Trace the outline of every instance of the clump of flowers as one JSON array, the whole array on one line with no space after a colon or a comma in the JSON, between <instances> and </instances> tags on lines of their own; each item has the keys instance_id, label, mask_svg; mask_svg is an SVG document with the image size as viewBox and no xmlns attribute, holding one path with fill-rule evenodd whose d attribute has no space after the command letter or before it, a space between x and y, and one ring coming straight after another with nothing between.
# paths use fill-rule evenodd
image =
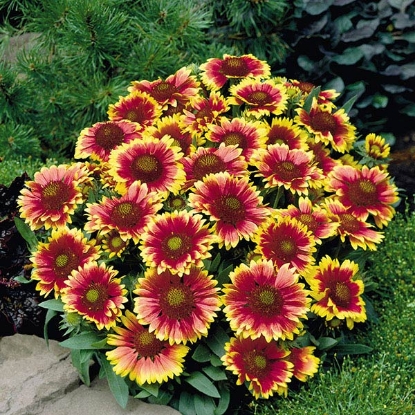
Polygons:
<instances>
[{"instance_id":1,"label":"clump of flowers","mask_svg":"<svg viewBox=\"0 0 415 415\"><path fill-rule=\"evenodd\" d=\"M108 108L108 119L82 130L76 145L74 163L44 168L29 181L19 197L20 215L39 239L37 249L32 253L33 277L50 313L60 313L67 338L61 344L73 349L73 362L88 383L90 359L96 359L121 405L129 395L169 404L185 413L196 413L202 405L221 415L231 405L232 389L247 387L254 398L268 398L274 394L286 396L291 385L313 376L330 353L340 353L349 340L351 329L367 320L365 282L358 255L374 251L383 238L382 229L392 220L399 194L387 171L389 147L382 137L370 134L362 140L348 118L348 107L338 108L334 101L339 94L302 81L272 76L269 65L251 55L237 56L224 55L223 59L211 59L196 69L184 68L163 80L132 82L128 93Z\"/></svg>"}]
</instances>

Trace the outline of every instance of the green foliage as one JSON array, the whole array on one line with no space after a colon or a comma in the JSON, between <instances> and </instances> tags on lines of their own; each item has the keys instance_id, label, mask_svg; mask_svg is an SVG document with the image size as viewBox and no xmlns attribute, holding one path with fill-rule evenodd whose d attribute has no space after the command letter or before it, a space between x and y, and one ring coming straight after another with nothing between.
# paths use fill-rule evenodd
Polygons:
<instances>
[{"instance_id":1,"label":"green foliage","mask_svg":"<svg viewBox=\"0 0 415 415\"><path fill-rule=\"evenodd\" d=\"M282 37L292 48L284 66L284 72L289 72L296 78L333 88L343 93L342 100L346 101L352 96L358 96L358 103L350 115L357 127L365 131L386 132L401 134L408 123L412 123L415 115L415 101L413 97L415 82L415 65L413 61L413 54L415 50L415 6L412 1L396 0L373 1L349 0L332 0L328 1L306 0L297 0L293 2L292 15ZM396 119L403 120L397 125Z\"/></svg>"}]
</instances>

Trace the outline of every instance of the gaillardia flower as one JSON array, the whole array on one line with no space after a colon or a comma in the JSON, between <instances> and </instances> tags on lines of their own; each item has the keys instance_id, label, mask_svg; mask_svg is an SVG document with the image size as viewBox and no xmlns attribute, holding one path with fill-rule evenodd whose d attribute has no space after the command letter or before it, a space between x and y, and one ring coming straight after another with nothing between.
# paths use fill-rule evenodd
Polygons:
<instances>
[{"instance_id":1,"label":"gaillardia flower","mask_svg":"<svg viewBox=\"0 0 415 415\"><path fill-rule=\"evenodd\" d=\"M374 220L377 226L381 228L389 222L393 218L395 211L393 204L398 202L397 188L391 183L388 173L383 171L378 167L369 168L365 165L361 170L355 168L351 166L339 166L335 167L329 177L329 186L330 190L335 192L342 204L346 207L350 208L350 213L359 219L364 221L368 218L369 214L373 215Z\"/></svg>"},{"instance_id":2,"label":"gaillardia flower","mask_svg":"<svg viewBox=\"0 0 415 415\"><path fill-rule=\"evenodd\" d=\"M308 148L306 141L308 136L307 133L294 123L292 119L285 117L276 117L271 120L271 125L268 125L266 136L266 145L277 144L283 144L287 145L291 149L301 149L306 151Z\"/></svg>"},{"instance_id":3,"label":"gaillardia flower","mask_svg":"<svg viewBox=\"0 0 415 415\"><path fill-rule=\"evenodd\" d=\"M340 109L333 113L329 111L321 109L318 105L314 105L308 113L303 107L296 110L298 115L294 118L296 123L305 127L309 133L313 134L316 142L320 141L327 145L331 146L334 150L344 154L351 149L356 138L355 132L356 128L349 122L349 118L344 109Z\"/></svg>"},{"instance_id":4,"label":"gaillardia flower","mask_svg":"<svg viewBox=\"0 0 415 415\"><path fill-rule=\"evenodd\" d=\"M224 246L228 249L235 247L242 238L249 240L260 225L266 218L270 214L270 210L262 205L262 199L254 186L250 184L247 178L236 178L232 176L227 172L207 175L202 181L199 181L194 184L195 189L193 193L189 194L189 205L197 212L201 212L209 216L210 221L214 222L212 230L215 234L220 247Z\"/></svg>"},{"instance_id":5,"label":"gaillardia flower","mask_svg":"<svg viewBox=\"0 0 415 415\"><path fill-rule=\"evenodd\" d=\"M287 387L287 383L291 381L293 364L286 359L289 352L281 347L277 341L267 342L263 336L256 339L236 337L232 337L229 343L225 343L225 354L222 358L225 367L238 377L237 384L240 385L245 382L249 382L249 388L252 392L255 398L269 398L275 392L281 394L285 394Z\"/></svg>"},{"instance_id":6,"label":"gaillardia flower","mask_svg":"<svg viewBox=\"0 0 415 415\"><path fill-rule=\"evenodd\" d=\"M196 95L199 89L199 84L196 80L195 77L190 75L191 70L183 67L174 74L169 76L165 80L159 79L151 82L146 80L140 81L133 81L128 89L130 92L139 91L148 93L151 96L164 108L168 105L175 107L178 105L178 102L186 103L190 98Z\"/></svg>"},{"instance_id":7,"label":"gaillardia flower","mask_svg":"<svg viewBox=\"0 0 415 415\"><path fill-rule=\"evenodd\" d=\"M241 155L242 149L232 145L228 146L221 142L219 148L209 147L210 148L200 147L188 157L183 158L182 162L186 176L186 183L185 188L190 188L196 181L201 180L208 175L221 172L227 172L236 177L242 177L247 175L247 163L244 157Z\"/></svg>"},{"instance_id":8,"label":"gaillardia flower","mask_svg":"<svg viewBox=\"0 0 415 415\"><path fill-rule=\"evenodd\" d=\"M217 315L216 313L219 309L220 302L216 286L217 282L206 271L196 267L191 267L188 274L181 276L171 273L168 269L160 273L154 268L147 269L145 277L140 279L134 292L138 296L134 298L135 304L134 310L140 323L144 325L149 325L149 331L154 333L159 340L168 340L171 344L178 343L195 342L203 336L207 336L209 327Z\"/></svg>"},{"instance_id":9,"label":"gaillardia flower","mask_svg":"<svg viewBox=\"0 0 415 415\"><path fill-rule=\"evenodd\" d=\"M120 258L123 252L124 252L128 245L129 240L124 240L121 236L120 232L116 229L111 229L110 231L102 234L100 233L98 234L97 241L99 244L102 251L108 254L108 258L112 258L116 256Z\"/></svg>"},{"instance_id":10,"label":"gaillardia flower","mask_svg":"<svg viewBox=\"0 0 415 415\"><path fill-rule=\"evenodd\" d=\"M277 267L281 267L285 264L288 263L298 271L302 275L309 266L313 264L315 260L313 254L316 250L315 245L315 241L311 233L306 226L295 219L288 217L278 216L274 216L262 224L254 238L257 244L255 252L261 255L267 260L271 260L275 263Z\"/></svg>"},{"instance_id":11,"label":"gaillardia flower","mask_svg":"<svg viewBox=\"0 0 415 415\"><path fill-rule=\"evenodd\" d=\"M161 107L158 103L152 96L145 92L138 91L134 91L125 97L121 97L117 103L109 105L108 114L109 119L114 121L127 120L134 122L140 125L142 129L153 124L153 122L161 116Z\"/></svg>"},{"instance_id":12,"label":"gaillardia flower","mask_svg":"<svg viewBox=\"0 0 415 415\"><path fill-rule=\"evenodd\" d=\"M281 114L286 108L287 101L288 97L284 86L271 80L267 80L263 82L256 79L244 79L239 83L230 87L231 96L228 101L230 105L240 105L245 104L246 111L248 115L252 115L258 118L264 116L268 116L272 114L277 115Z\"/></svg>"},{"instance_id":13,"label":"gaillardia flower","mask_svg":"<svg viewBox=\"0 0 415 415\"><path fill-rule=\"evenodd\" d=\"M112 150L122 144L133 140L140 137L142 135L138 131L141 129L139 124L126 120L121 120L117 121L113 121L99 122L88 128L82 130L76 144L74 158L85 158L89 157L92 159L99 160L104 162L108 161L109 156Z\"/></svg>"},{"instance_id":14,"label":"gaillardia flower","mask_svg":"<svg viewBox=\"0 0 415 415\"><path fill-rule=\"evenodd\" d=\"M261 149L255 152L252 157L250 163L256 167L258 171L255 175L257 177L262 177L265 182L265 188L282 186L292 193L303 194L308 195L308 187L322 187L320 181L322 177L321 171L317 168L314 162L312 153L297 149L290 149L286 144L275 144L273 145L268 145L267 149Z\"/></svg>"},{"instance_id":15,"label":"gaillardia flower","mask_svg":"<svg viewBox=\"0 0 415 415\"><path fill-rule=\"evenodd\" d=\"M330 217L333 222L337 222L337 227L336 231L343 243L347 237L353 249L358 249L359 247L363 249L375 250L377 249L376 244L379 244L383 240L384 236L383 234L372 229L372 225L365 221L359 219L352 213L350 208L345 207L338 199L333 198L325 200L325 203Z\"/></svg>"},{"instance_id":16,"label":"gaillardia flower","mask_svg":"<svg viewBox=\"0 0 415 415\"><path fill-rule=\"evenodd\" d=\"M327 255L321 259L319 264L311 269L305 277L311 289L311 295L315 301L311 307L311 311L319 316L325 318L328 322L334 318L341 320L346 320L348 329L353 329L355 322L364 322L366 319L365 303L361 296L364 290L363 282L354 278L358 271L358 265L350 260L345 260L340 264L338 259L332 259Z\"/></svg>"},{"instance_id":17,"label":"gaillardia flower","mask_svg":"<svg viewBox=\"0 0 415 415\"><path fill-rule=\"evenodd\" d=\"M367 155L376 160L380 160L385 159L389 156L390 152L390 146L386 142L386 140L382 137L373 133L369 133L365 138L365 150Z\"/></svg>"},{"instance_id":18,"label":"gaillardia flower","mask_svg":"<svg viewBox=\"0 0 415 415\"><path fill-rule=\"evenodd\" d=\"M299 333L303 326L300 320L306 318L309 300L303 284L298 283L298 275L287 263L277 270L271 261L252 261L249 266L242 264L230 273L231 284L225 284L223 301L225 305L224 311L232 329L237 336L248 337L255 339L263 335L267 342L280 339L293 339L293 335Z\"/></svg>"},{"instance_id":19,"label":"gaillardia flower","mask_svg":"<svg viewBox=\"0 0 415 415\"><path fill-rule=\"evenodd\" d=\"M121 315L124 307L123 303L129 301L126 297L127 291L121 283L122 280L114 277L119 273L111 267L104 264L99 265L95 262L90 262L72 272L65 284L68 286L62 290L62 300L64 304L64 310L68 312L76 312L83 316L87 320L95 323L98 329L109 329L114 326Z\"/></svg>"},{"instance_id":20,"label":"gaillardia flower","mask_svg":"<svg viewBox=\"0 0 415 415\"><path fill-rule=\"evenodd\" d=\"M152 215L156 214L161 209L162 205L155 193L149 193L146 184L139 185L134 182L123 197L117 197L107 198L105 195L99 203L88 204L86 210L88 214L88 220L85 225L85 230L89 232L100 231L101 235L108 233L112 230L116 230L121 238L125 241L131 238L137 244L145 226L151 219Z\"/></svg>"},{"instance_id":21,"label":"gaillardia flower","mask_svg":"<svg viewBox=\"0 0 415 415\"><path fill-rule=\"evenodd\" d=\"M260 122L247 121L242 118L234 118L230 121L225 117L220 118L220 125L209 125L209 130L205 135L206 139L212 142L219 143L223 143L227 146L234 145L242 149L242 154L248 162L254 150L260 148L265 148L266 127Z\"/></svg>"},{"instance_id":22,"label":"gaillardia flower","mask_svg":"<svg viewBox=\"0 0 415 415\"><path fill-rule=\"evenodd\" d=\"M183 371L183 365L184 359L189 349L186 345L178 344L171 345L166 341L161 341L156 338L154 334L149 332L148 328L141 325L138 321L137 317L130 311L126 310L125 315L121 316L121 320L124 327L116 326L112 329L116 334L110 333L107 337L107 343L116 348L106 352L107 359L111 364L115 373L123 377L128 376L131 381L135 381L139 385L166 382L176 376L180 376Z\"/></svg>"},{"instance_id":23,"label":"gaillardia flower","mask_svg":"<svg viewBox=\"0 0 415 415\"><path fill-rule=\"evenodd\" d=\"M32 230L37 230L44 226L46 230L52 227L60 227L72 222L71 216L75 211L78 205L84 203L84 197L82 193L80 185L88 179L88 170L84 164L77 163L70 166L66 165L53 166L49 167L42 167L40 171L35 173L33 181L28 181L25 183L27 187L22 190L17 202L20 207L20 216L26 220Z\"/></svg>"},{"instance_id":24,"label":"gaillardia flower","mask_svg":"<svg viewBox=\"0 0 415 415\"><path fill-rule=\"evenodd\" d=\"M53 229L47 243L39 243L36 251L31 258L34 268L31 278L37 281L36 289L39 290L41 295L48 295L53 289L56 299L60 294L62 289L66 287L65 283L72 271L83 265L99 258L99 253L95 245L93 240L88 241L82 231L77 229L70 229L66 227Z\"/></svg>"},{"instance_id":25,"label":"gaillardia flower","mask_svg":"<svg viewBox=\"0 0 415 415\"><path fill-rule=\"evenodd\" d=\"M294 366L292 370L294 377L303 382L307 381L309 377L313 377L317 373L320 361L320 359L312 354L316 348L313 346L308 346L300 348L295 347L290 349L290 353L287 358Z\"/></svg>"},{"instance_id":26,"label":"gaillardia flower","mask_svg":"<svg viewBox=\"0 0 415 415\"><path fill-rule=\"evenodd\" d=\"M138 139L119 147L112 152L109 161L111 168L109 172L114 178L117 183L116 190L123 194L134 183L145 183L148 187L150 192L153 191L164 194L171 192L175 193L179 191L185 180L185 176L182 165L179 162L183 155L180 151L179 147L173 145L173 139L168 136L164 136L161 140L148 136L143 136L143 139Z\"/></svg>"},{"instance_id":27,"label":"gaillardia flower","mask_svg":"<svg viewBox=\"0 0 415 415\"><path fill-rule=\"evenodd\" d=\"M235 56L224 54L223 59L213 58L209 59L199 67L202 72L201 80L209 89L219 89L223 87L229 79L243 79L249 77L268 78L270 75L270 68L268 64L249 54L240 56Z\"/></svg>"},{"instance_id":28,"label":"gaillardia flower","mask_svg":"<svg viewBox=\"0 0 415 415\"><path fill-rule=\"evenodd\" d=\"M211 234L201 215L193 215L184 210L182 211L167 212L155 216L149 223L142 235L142 239L140 249L140 254L148 267L156 267L158 274L168 269L173 273L181 275L185 273L189 273L192 265L199 267L203 265L202 260L211 256L210 251L214 237Z\"/></svg>"}]
</instances>

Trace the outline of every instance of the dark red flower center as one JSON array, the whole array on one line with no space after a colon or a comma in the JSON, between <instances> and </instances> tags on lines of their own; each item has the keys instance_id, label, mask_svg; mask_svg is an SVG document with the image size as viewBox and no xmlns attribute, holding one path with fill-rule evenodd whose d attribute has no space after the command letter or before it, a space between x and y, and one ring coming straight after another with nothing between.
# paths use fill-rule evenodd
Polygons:
<instances>
[{"instance_id":1,"label":"dark red flower center","mask_svg":"<svg viewBox=\"0 0 415 415\"><path fill-rule=\"evenodd\" d=\"M270 130L268 134L268 144L285 144L289 145L290 141L294 140L296 136L294 132L295 131L293 131L282 126L273 126Z\"/></svg>"},{"instance_id":2,"label":"dark red flower center","mask_svg":"<svg viewBox=\"0 0 415 415\"><path fill-rule=\"evenodd\" d=\"M214 205L216 209L217 214L221 221L232 224L232 225L236 226L239 222L245 218L245 212L246 212L244 203L239 200L236 196L232 195L223 195L214 201Z\"/></svg>"},{"instance_id":3,"label":"dark red flower center","mask_svg":"<svg viewBox=\"0 0 415 415\"><path fill-rule=\"evenodd\" d=\"M161 244L164 255L169 259L173 259L172 260L180 258L185 254L189 252L192 248L192 238L186 234L173 233L164 239Z\"/></svg>"},{"instance_id":4,"label":"dark red flower center","mask_svg":"<svg viewBox=\"0 0 415 415\"><path fill-rule=\"evenodd\" d=\"M249 93L246 100L252 105L261 106L269 104L273 102L272 98L267 92L259 90L257 90Z\"/></svg>"},{"instance_id":5,"label":"dark red flower center","mask_svg":"<svg viewBox=\"0 0 415 415\"><path fill-rule=\"evenodd\" d=\"M99 311L104 310L106 302L109 298L108 291L108 286L104 285L94 282L89 285L84 294L82 298L83 304L88 310L93 311Z\"/></svg>"},{"instance_id":6,"label":"dark red flower center","mask_svg":"<svg viewBox=\"0 0 415 415\"><path fill-rule=\"evenodd\" d=\"M61 209L63 204L68 202L68 200L71 194L71 190L65 182L59 181L53 181L48 183L42 188L41 193L42 199L42 203L45 208L49 210L57 210Z\"/></svg>"},{"instance_id":7,"label":"dark red flower center","mask_svg":"<svg viewBox=\"0 0 415 415\"><path fill-rule=\"evenodd\" d=\"M331 114L327 112L323 111L319 111L313 116L311 118L310 124L313 130L321 132L329 132L333 134L337 131L337 123L335 117Z\"/></svg>"},{"instance_id":8,"label":"dark red flower center","mask_svg":"<svg viewBox=\"0 0 415 415\"><path fill-rule=\"evenodd\" d=\"M302 176L301 172L299 171L298 166L291 161L289 160L284 160L286 161L276 162L276 163L274 167L274 171L277 176L277 180L278 179L285 181L292 181L292 180Z\"/></svg>"},{"instance_id":9,"label":"dark red flower center","mask_svg":"<svg viewBox=\"0 0 415 415\"><path fill-rule=\"evenodd\" d=\"M269 371L269 364L268 359L262 351L256 350L252 350L245 353L243 357L244 365L245 363L246 372L251 379L265 379Z\"/></svg>"},{"instance_id":10,"label":"dark red flower center","mask_svg":"<svg viewBox=\"0 0 415 415\"><path fill-rule=\"evenodd\" d=\"M57 277L65 279L68 278L72 271L77 269L80 264L81 257L80 259L74 252L64 247L61 251L55 254L54 266L53 270Z\"/></svg>"},{"instance_id":11,"label":"dark red flower center","mask_svg":"<svg viewBox=\"0 0 415 415\"><path fill-rule=\"evenodd\" d=\"M136 122L142 125L147 124L153 119L154 115L154 107L152 103L148 102L143 102L139 101L137 102L131 101L125 104L129 106L123 111L121 111L121 116L126 119L131 121Z\"/></svg>"},{"instance_id":12,"label":"dark red flower center","mask_svg":"<svg viewBox=\"0 0 415 415\"><path fill-rule=\"evenodd\" d=\"M177 88L172 84L165 81L162 81L154 85L152 89L151 94L158 102L163 102L169 99L173 94L178 92Z\"/></svg>"},{"instance_id":13,"label":"dark red flower center","mask_svg":"<svg viewBox=\"0 0 415 415\"><path fill-rule=\"evenodd\" d=\"M143 154L136 157L131 166L132 173L135 179L140 181L144 183L150 183L155 181L159 179L162 175L164 170L162 164L158 158L154 155L150 154Z\"/></svg>"},{"instance_id":14,"label":"dark red flower center","mask_svg":"<svg viewBox=\"0 0 415 415\"><path fill-rule=\"evenodd\" d=\"M246 148L247 144L247 140L245 135L241 133L236 131L231 131L233 132L228 132L224 134L221 140L227 146L236 145L242 149Z\"/></svg>"},{"instance_id":15,"label":"dark red flower center","mask_svg":"<svg viewBox=\"0 0 415 415\"><path fill-rule=\"evenodd\" d=\"M216 173L226 171L226 163L219 157L213 153L207 153L203 154L195 160L193 167L193 175L196 180L200 180L207 175L211 173Z\"/></svg>"},{"instance_id":16,"label":"dark red flower center","mask_svg":"<svg viewBox=\"0 0 415 415\"><path fill-rule=\"evenodd\" d=\"M349 307L352 296L352 294L349 286L344 282L338 281L334 281L329 284L330 290L329 295L332 300L336 305L345 308Z\"/></svg>"},{"instance_id":17,"label":"dark red flower center","mask_svg":"<svg viewBox=\"0 0 415 415\"><path fill-rule=\"evenodd\" d=\"M141 209L135 203L128 201L124 201L126 202L121 202L114 207L111 213L111 220L118 228L123 229L128 228L132 228L137 225L142 216Z\"/></svg>"},{"instance_id":18,"label":"dark red flower center","mask_svg":"<svg viewBox=\"0 0 415 415\"><path fill-rule=\"evenodd\" d=\"M160 298L160 306L162 313L172 319L179 320L189 317L192 313L194 309L194 296L190 288L184 284L171 282L171 283L167 288L162 291Z\"/></svg>"},{"instance_id":19,"label":"dark red flower center","mask_svg":"<svg viewBox=\"0 0 415 415\"><path fill-rule=\"evenodd\" d=\"M160 341L155 337L154 333L150 333L149 331L143 329L134 335L134 339L133 341L135 349L138 354L138 358L145 357L153 358L157 356L161 353L164 348L164 342Z\"/></svg>"},{"instance_id":20,"label":"dark red flower center","mask_svg":"<svg viewBox=\"0 0 415 415\"><path fill-rule=\"evenodd\" d=\"M349 184L347 194L350 200L354 205L359 206L369 206L378 205L379 201L377 189L376 185L371 181L366 179L362 179Z\"/></svg>"},{"instance_id":21,"label":"dark red flower center","mask_svg":"<svg viewBox=\"0 0 415 415\"><path fill-rule=\"evenodd\" d=\"M348 233L352 234L358 231L359 231L360 227L359 221L357 220L355 216L349 213L343 213L338 215L340 219L341 224L341 228Z\"/></svg>"},{"instance_id":22,"label":"dark red flower center","mask_svg":"<svg viewBox=\"0 0 415 415\"><path fill-rule=\"evenodd\" d=\"M251 72L247 64L244 59L236 57L232 57L228 59L223 60L220 72L226 76L233 77L244 77L246 76Z\"/></svg>"},{"instance_id":23,"label":"dark red flower center","mask_svg":"<svg viewBox=\"0 0 415 415\"><path fill-rule=\"evenodd\" d=\"M254 312L260 315L267 316L271 316L280 315L284 304L283 298L279 292L275 287L268 285L261 286L257 286L253 289L249 295L249 299L248 303Z\"/></svg>"},{"instance_id":24,"label":"dark red flower center","mask_svg":"<svg viewBox=\"0 0 415 415\"><path fill-rule=\"evenodd\" d=\"M315 85L309 82L301 81L300 81L298 85L296 85L302 92L309 93L312 91L315 86Z\"/></svg>"},{"instance_id":25,"label":"dark red flower center","mask_svg":"<svg viewBox=\"0 0 415 415\"><path fill-rule=\"evenodd\" d=\"M317 229L318 225L317 221L316 220L313 216L312 214L305 213L301 213L297 219L302 223L307 226L308 229L313 232Z\"/></svg>"},{"instance_id":26,"label":"dark red flower center","mask_svg":"<svg viewBox=\"0 0 415 415\"><path fill-rule=\"evenodd\" d=\"M95 140L97 145L101 147L105 150L111 150L121 144L124 140L124 132L121 127L113 123L109 122L107 123L101 124L98 128L95 133Z\"/></svg>"}]
</instances>

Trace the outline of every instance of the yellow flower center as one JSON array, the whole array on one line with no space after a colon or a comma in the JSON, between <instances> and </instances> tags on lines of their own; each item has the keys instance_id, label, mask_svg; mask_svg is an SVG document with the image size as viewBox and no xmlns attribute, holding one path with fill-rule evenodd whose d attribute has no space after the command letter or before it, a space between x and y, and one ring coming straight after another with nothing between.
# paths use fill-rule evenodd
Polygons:
<instances>
[{"instance_id":1,"label":"yellow flower center","mask_svg":"<svg viewBox=\"0 0 415 415\"><path fill-rule=\"evenodd\" d=\"M285 254L292 254L294 250L295 246L293 242L291 240L285 239L280 242L280 248L284 255Z\"/></svg>"},{"instance_id":2,"label":"yellow flower center","mask_svg":"<svg viewBox=\"0 0 415 415\"><path fill-rule=\"evenodd\" d=\"M132 207L131 203L127 202L125 203L121 203L116 207L118 214L124 217L128 216L132 211L133 210Z\"/></svg>"},{"instance_id":3,"label":"yellow flower center","mask_svg":"<svg viewBox=\"0 0 415 415\"><path fill-rule=\"evenodd\" d=\"M118 236L111 238L111 246L116 249L124 245L124 241Z\"/></svg>"},{"instance_id":4,"label":"yellow flower center","mask_svg":"<svg viewBox=\"0 0 415 415\"><path fill-rule=\"evenodd\" d=\"M183 241L181 237L176 235L174 235L167 240L167 245L170 250L176 251L182 247L183 245Z\"/></svg>"},{"instance_id":5,"label":"yellow flower center","mask_svg":"<svg viewBox=\"0 0 415 415\"><path fill-rule=\"evenodd\" d=\"M174 287L170 289L167 295L167 300L170 306L175 307L181 306L184 303L185 299L185 294L180 288Z\"/></svg>"},{"instance_id":6,"label":"yellow flower center","mask_svg":"<svg viewBox=\"0 0 415 415\"><path fill-rule=\"evenodd\" d=\"M56 257L55 262L56 266L60 268L63 267L64 267L68 264L69 260L69 258L67 254L61 254Z\"/></svg>"},{"instance_id":7,"label":"yellow flower center","mask_svg":"<svg viewBox=\"0 0 415 415\"><path fill-rule=\"evenodd\" d=\"M363 192L367 194L372 194L376 192L376 187L371 181L367 180L363 180L359 182L359 186L362 191Z\"/></svg>"},{"instance_id":8,"label":"yellow flower center","mask_svg":"<svg viewBox=\"0 0 415 415\"><path fill-rule=\"evenodd\" d=\"M225 199L225 206L232 210L238 210L240 209L242 205L240 201L235 197L230 196Z\"/></svg>"},{"instance_id":9,"label":"yellow flower center","mask_svg":"<svg viewBox=\"0 0 415 415\"><path fill-rule=\"evenodd\" d=\"M121 144L124 140L124 133L121 127L115 124L109 122L101 125L95 132L95 140L98 145L106 150L110 150Z\"/></svg>"},{"instance_id":10,"label":"yellow flower center","mask_svg":"<svg viewBox=\"0 0 415 415\"><path fill-rule=\"evenodd\" d=\"M267 365L267 361L265 357L261 355L256 355L254 359L254 363L257 368L260 369L265 369Z\"/></svg>"},{"instance_id":11,"label":"yellow flower center","mask_svg":"<svg viewBox=\"0 0 415 415\"><path fill-rule=\"evenodd\" d=\"M145 332L140 333L139 340L140 345L143 346L148 346L152 344L154 340L154 336L152 333L144 331Z\"/></svg>"},{"instance_id":12,"label":"yellow flower center","mask_svg":"<svg viewBox=\"0 0 415 415\"><path fill-rule=\"evenodd\" d=\"M345 307L349 305L351 297L351 294L350 289L346 283L342 282L338 282L335 284L334 291L334 302L338 305Z\"/></svg>"},{"instance_id":13,"label":"yellow flower center","mask_svg":"<svg viewBox=\"0 0 415 415\"><path fill-rule=\"evenodd\" d=\"M265 305L269 305L273 304L275 299L274 294L274 292L266 290L263 291L262 290L259 296L260 301Z\"/></svg>"},{"instance_id":14,"label":"yellow flower center","mask_svg":"<svg viewBox=\"0 0 415 415\"><path fill-rule=\"evenodd\" d=\"M244 147L244 144L246 140L244 136L241 134L237 132L231 132L227 134L226 134L224 138L222 140L225 144L226 146L235 145L239 146L240 147Z\"/></svg>"},{"instance_id":15,"label":"yellow flower center","mask_svg":"<svg viewBox=\"0 0 415 415\"><path fill-rule=\"evenodd\" d=\"M263 316L273 316L280 315L284 304L284 300L279 291L275 287L267 285L263 286L262 285L254 288L249 295L248 301L248 305L255 314Z\"/></svg>"},{"instance_id":16,"label":"yellow flower center","mask_svg":"<svg viewBox=\"0 0 415 415\"><path fill-rule=\"evenodd\" d=\"M250 103L256 105L261 105L269 103L269 96L266 92L262 91L253 91L249 96L247 100Z\"/></svg>"},{"instance_id":17,"label":"yellow flower center","mask_svg":"<svg viewBox=\"0 0 415 415\"><path fill-rule=\"evenodd\" d=\"M135 160L136 166L137 169L142 171L146 173L152 172L157 170L158 165L158 161L154 156L150 155L142 155Z\"/></svg>"},{"instance_id":18,"label":"yellow flower center","mask_svg":"<svg viewBox=\"0 0 415 415\"><path fill-rule=\"evenodd\" d=\"M91 303L95 303L99 298L99 291L95 288L90 288L86 293L86 299Z\"/></svg>"},{"instance_id":19,"label":"yellow flower center","mask_svg":"<svg viewBox=\"0 0 415 415\"><path fill-rule=\"evenodd\" d=\"M236 57L232 57L228 59L225 59L222 64L221 72L226 76L233 77L244 77L248 75L250 71L246 63L243 58Z\"/></svg>"},{"instance_id":20,"label":"yellow flower center","mask_svg":"<svg viewBox=\"0 0 415 415\"><path fill-rule=\"evenodd\" d=\"M335 119L333 115L328 112L323 111L319 111L321 112L318 112L312 117L311 122L311 126L314 131L335 133L335 132L337 128L337 124Z\"/></svg>"},{"instance_id":21,"label":"yellow flower center","mask_svg":"<svg viewBox=\"0 0 415 415\"><path fill-rule=\"evenodd\" d=\"M42 203L46 209L51 210L58 210L62 208L65 203L67 203L70 196L70 190L67 184L61 181L53 181L46 184L43 188L41 192L42 198Z\"/></svg>"}]
</instances>

